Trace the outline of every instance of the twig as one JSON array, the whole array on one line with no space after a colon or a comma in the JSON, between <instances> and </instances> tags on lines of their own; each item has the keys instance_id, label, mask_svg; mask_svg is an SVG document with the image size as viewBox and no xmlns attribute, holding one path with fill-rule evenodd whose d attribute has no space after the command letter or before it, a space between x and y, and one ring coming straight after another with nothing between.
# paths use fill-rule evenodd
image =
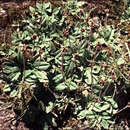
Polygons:
<instances>
[{"instance_id":1,"label":"twig","mask_svg":"<svg viewBox=\"0 0 130 130\"><path fill-rule=\"evenodd\" d=\"M128 102L128 104L123 108L116 112L115 115L116 115L124 110L128 108L130 108L130 102Z\"/></svg>"},{"instance_id":2,"label":"twig","mask_svg":"<svg viewBox=\"0 0 130 130\"><path fill-rule=\"evenodd\" d=\"M129 58L130 60L130 51L127 43L125 43L126 48L128 52Z\"/></svg>"}]
</instances>

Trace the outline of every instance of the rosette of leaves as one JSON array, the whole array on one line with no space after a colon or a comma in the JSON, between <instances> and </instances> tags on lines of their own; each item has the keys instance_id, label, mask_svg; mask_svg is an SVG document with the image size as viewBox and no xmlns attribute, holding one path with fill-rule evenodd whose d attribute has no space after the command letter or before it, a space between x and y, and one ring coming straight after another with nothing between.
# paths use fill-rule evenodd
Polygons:
<instances>
[{"instance_id":1,"label":"rosette of leaves","mask_svg":"<svg viewBox=\"0 0 130 130\"><path fill-rule=\"evenodd\" d=\"M65 19L66 16L63 15L62 12L63 11L61 7L55 8L49 3L39 4L41 3L36 3L36 8L30 7L30 12L28 17L24 17L21 23L21 27L18 27L16 31L14 32L13 37L14 38L13 43L13 48L10 49L9 53L12 57L12 59L3 63L4 73L7 77L9 82L13 83L18 84L22 82L27 82L28 84L32 84L37 82L38 79L41 82L48 82L45 70L46 71L50 65L49 62L51 62L52 66L50 72L54 75L53 80L57 85L56 90L61 90L60 86L65 86L62 88L69 88L66 86L72 86L68 89L72 90L76 90L78 88L75 82L75 80L81 78L76 74L72 77L68 74L76 70L76 63L80 61L73 60L77 52L76 50L83 47L82 43L76 47L74 46L76 45L70 45L76 41L75 37L71 34L77 35L81 33L78 32L77 34L75 32L78 30L73 30L73 28L69 30L71 35L69 36L69 40L61 33L64 28L66 28ZM34 54L36 55L32 55L28 59L25 53L26 53L27 49L26 48L23 52L22 47L22 46L26 46L32 49ZM84 57L84 60L86 55L84 51L83 50L80 57L82 62L82 57ZM64 45L65 47L65 52L61 49ZM79 3L77 3L79 7L80 6L82 5L82 2ZM40 49L43 52L45 53L40 53ZM60 66L62 69L64 70L60 70ZM4 90L7 91L7 89ZM77 13L76 11L75 14ZM62 40L64 39L65 41ZM86 42L85 45L87 44ZM12 95L15 96L17 95Z\"/></svg>"},{"instance_id":2,"label":"rosette of leaves","mask_svg":"<svg viewBox=\"0 0 130 130\"><path fill-rule=\"evenodd\" d=\"M107 129L114 124L114 119L113 121L112 116L117 112L117 108L118 108L117 104L113 99L111 96L104 96L103 100L101 102L97 102L93 104L87 105L90 106L85 108L87 109L81 110L80 111L78 115L77 114L78 119L83 119L85 118L90 121L87 122L86 120L86 125L88 125L93 128L97 128L101 129L102 128Z\"/></svg>"},{"instance_id":3,"label":"rosette of leaves","mask_svg":"<svg viewBox=\"0 0 130 130\"><path fill-rule=\"evenodd\" d=\"M10 92L10 97L14 97L19 95L19 99L21 96L22 92L24 92L27 88L31 89L31 86L35 86L37 82L45 83L48 82L47 72L46 74L45 70L47 70L49 68L50 64L48 62L44 61L40 61L39 59L39 55L36 55L30 59L27 59L27 58L21 50L21 48L17 48L19 49L12 49L15 51L12 51L13 55L12 54L11 59L7 60L8 61L3 62L2 67L3 65L3 74L6 79L7 83L8 83L3 89L4 92ZM26 86L21 86L24 84Z\"/></svg>"}]
</instances>

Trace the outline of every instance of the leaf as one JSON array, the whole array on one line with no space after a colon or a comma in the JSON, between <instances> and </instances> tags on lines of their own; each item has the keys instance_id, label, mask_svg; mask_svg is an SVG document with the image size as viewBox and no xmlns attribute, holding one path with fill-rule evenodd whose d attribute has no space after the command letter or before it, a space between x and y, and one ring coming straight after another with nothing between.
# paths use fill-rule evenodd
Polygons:
<instances>
[{"instance_id":1,"label":"leaf","mask_svg":"<svg viewBox=\"0 0 130 130\"><path fill-rule=\"evenodd\" d=\"M33 79L31 80L36 80L37 78L37 77L34 73L30 75L29 78Z\"/></svg>"},{"instance_id":2,"label":"leaf","mask_svg":"<svg viewBox=\"0 0 130 130\"><path fill-rule=\"evenodd\" d=\"M85 76L85 82L89 85L94 84L94 85L98 83L98 76L94 75L91 71L93 71L91 69L91 67L87 67L87 68L84 74ZM99 72L99 67L98 70L93 70L94 73L95 71L95 73Z\"/></svg>"},{"instance_id":3,"label":"leaf","mask_svg":"<svg viewBox=\"0 0 130 130\"><path fill-rule=\"evenodd\" d=\"M24 72L24 76L25 78L29 76L32 72L32 70L25 70Z\"/></svg>"},{"instance_id":4,"label":"leaf","mask_svg":"<svg viewBox=\"0 0 130 130\"><path fill-rule=\"evenodd\" d=\"M28 31L32 34L36 33L35 32L35 31L31 26L27 26Z\"/></svg>"},{"instance_id":5,"label":"leaf","mask_svg":"<svg viewBox=\"0 0 130 130\"><path fill-rule=\"evenodd\" d=\"M19 70L20 69L16 66L12 67L13 66L4 66L4 71L5 73L18 72Z\"/></svg>"},{"instance_id":6,"label":"leaf","mask_svg":"<svg viewBox=\"0 0 130 130\"><path fill-rule=\"evenodd\" d=\"M13 73L10 73L8 77L11 81L12 81L12 80L16 75L17 72Z\"/></svg>"},{"instance_id":7,"label":"leaf","mask_svg":"<svg viewBox=\"0 0 130 130\"><path fill-rule=\"evenodd\" d=\"M109 107L110 109L110 104L106 103L101 107L102 112L103 111L104 111L108 109Z\"/></svg>"},{"instance_id":8,"label":"leaf","mask_svg":"<svg viewBox=\"0 0 130 130\"><path fill-rule=\"evenodd\" d=\"M17 97L20 99L22 95L22 89L23 89L22 85L19 85Z\"/></svg>"},{"instance_id":9,"label":"leaf","mask_svg":"<svg viewBox=\"0 0 130 130\"><path fill-rule=\"evenodd\" d=\"M78 119L84 119L85 118L87 114L87 110L82 110L77 116Z\"/></svg>"},{"instance_id":10,"label":"leaf","mask_svg":"<svg viewBox=\"0 0 130 130\"><path fill-rule=\"evenodd\" d=\"M59 11L60 13L61 7L58 8L54 8L53 13L53 15L58 15Z\"/></svg>"},{"instance_id":11,"label":"leaf","mask_svg":"<svg viewBox=\"0 0 130 130\"><path fill-rule=\"evenodd\" d=\"M36 69L41 70L47 70L50 66L50 64L46 62L36 61L38 62L36 62L33 64Z\"/></svg>"},{"instance_id":12,"label":"leaf","mask_svg":"<svg viewBox=\"0 0 130 130\"><path fill-rule=\"evenodd\" d=\"M105 96L103 97L105 101L109 102L109 104L111 104L114 109L117 109L118 107L117 103L115 102L112 96Z\"/></svg>"},{"instance_id":13,"label":"leaf","mask_svg":"<svg viewBox=\"0 0 130 130\"><path fill-rule=\"evenodd\" d=\"M41 72L41 71L34 70L33 72L37 77L40 82L48 82L48 77L47 77L45 72Z\"/></svg>"},{"instance_id":14,"label":"leaf","mask_svg":"<svg viewBox=\"0 0 130 130\"><path fill-rule=\"evenodd\" d=\"M66 47L70 46L70 43L68 39L64 41L64 43Z\"/></svg>"},{"instance_id":15,"label":"leaf","mask_svg":"<svg viewBox=\"0 0 130 130\"><path fill-rule=\"evenodd\" d=\"M93 110L96 112L101 112L102 111L101 108L102 107L100 103L99 104L98 102L94 104Z\"/></svg>"},{"instance_id":16,"label":"leaf","mask_svg":"<svg viewBox=\"0 0 130 130\"><path fill-rule=\"evenodd\" d=\"M36 5L36 6L41 12L42 8L42 4L41 4L37 2Z\"/></svg>"},{"instance_id":17,"label":"leaf","mask_svg":"<svg viewBox=\"0 0 130 130\"><path fill-rule=\"evenodd\" d=\"M75 84L72 80L69 85L69 87L70 91L74 91L77 90L78 86L76 84L76 82Z\"/></svg>"},{"instance_id":18,"label":"leaf","mask_svg":"<svg viewBox=\"0 0 130 130\"><path fill-rule=\"evenodd\" d=\"M18 93L19 92L15 89L11 91L10 96L11 97L15 97Z\"/></svg>"},{"instance_id":19,"label":"leaf","mask_svg":"<svg viewBox=\"0 0 130 130\"><path fill-rule=\"evenodd\" d=\"M85 82L90 85L91 83L92 85L92 79L91 68L89 67L87 67L86 72L84 74L86 77Z\"/></svg>"},{"instance_id":20,"label":"leaf","mask_svg":"<svg viewBox=\"0 0 130 130\"><path fill-rule=\"evenodd\" d=\"M58 91L62 91L66 89L68 87L64 84L66 83L61 83L55 87L55 90Z\"/></svg>"},{"instance_id":21,"label":"leaf","mask_svg":"<svg viewBox=\"0 0 130 130\"><path fill-rule=\"evenodd\" d=\"M59 74L57 75L52 79L56 82L54 83L59 83L61 80L62 82L63 76L62 74Z\"/></svg>"},{"instance_id":22,"label":"leaf","mask_svg":"<svg viewBox=\"0 0 130 130\"><path fill-rule=\"evenodd\" d=\"M119 58L117 62L117 65L121 65L125 63L125 60L123 58Z\"/></svg>"},{"instance_id":23,"label":"leaf","mask_svg":"<svg viewBox=\"0 0 130 130\"><path fill-rule=\"evenodd\" d=\"M34 8L30 6L29 9L31 12L32 13L36 12L35 11L35 8Z\"/></svg>"},{"instance_id":24,"label":"leaf","mask_svg":"<svg viewBox=\"0 0 130 130\"><path fill-rule=\"evenodd\" d=\"M43 101L40 100L39 103L39 105L43 112L44 110L45 112L46 107L45 109L45 103L44 105Z\"/></svg>"},{"instance_id":25,"label":"leaf","mask_svg":"<svg viewBox=\"0 0 130 130\"><path fill-rule=\"evenodd\" d=\"M45 9L50 8L51 4L50 2L46 2L48 3L44 3L44 7Z\"/></svg>"},{"instance_id":26,"label":"leaf","mask_svg":"<svg viewBox=\"0 0 130 130\"><path fill-rule=\"evenodd\" d=\"M109 120L107 119L111 119L111 114L110 114L107 112L102 112L102 119Z\"/></svg>"},{"instance_id":27,"label":"leaf","mask_svg":"<svg viewBox=\"0 0 130 130\"><path fill-rule=\"evenodd\" d=\"M49 129L48 122L46 121L44 121L43 130L48 130Z\"/></svg>"},{"instance_id":28,"label":"leaf","mask_svg":"<svg viewBox=\"0 0 130 130\"><path fill-rule=\"evenodd\" d=\"M12 61L6 61L1 65L6 66L10 66L14 65L14 62Z\"/></svg>"},{"instance_id":29,"label":"leaf","mask_svg":"<svg viewBox=\"0 0 130 130\"><path fill-rule=\"evenodd\" d=\"M106 103L105 102L102 106L102 103L95 103L93 109L95 112L100 112L108 110L110 108L110 104Z\"/></svg>"},{"instance_id":30,"label":"leaf","mask_svg":"<svg viewBox=\"0 0 130 130\"><path fill-rule=\"evenodd\" d=\"M25 81L29 84L33 84L37 81L30 78L26 78Z\"/></svg>"},{"instance_id":31,"label":"leaf","mask_svg":"<svg viewBox=\"0 0 130 130\"><path fill-rule=\"evenodd\" d=\"M102 120L101 124L103 128L108 130L109 126L109 125L106 120Z\"/></svg>"},{"instance_id":32,"label":"leaf","mask_svg":"<svg viewBox=\"0 0 130 130\"><path fill-rule=\"evenodd\" d=\"M66 75L67 75L71 72L74 67L74 63L75 62L71 61L70 62L66 69Z\"/></svg>"},{"instance_id":33,"label":"leaf","mask_svg":"<svg viewBox=\"0 0 130 130\"><path fill-rule=\"evenodd\" d=\"M11 79L11 81L15 81L18 80L19 76L20 78L21 72L17 72L15 76Z\"/></svg>"},{"instance_id":34,"label":"leaf","mask_svg":"<svg viewBox=\"0 0 130 130\"><path fill-rule=\"evenodd\" d=\"M6 84L3 89L3 92L10 92L11 90L10 85L8 84Z\"/></svg>"},{"instance_id":35,"label":"leaf","mask_svg":"<svg viewBox=\"0 0 130 130\"><path fill-rule=\"evenodd\" d=\"M74 43L76 40L74 36L70 35L69 38L69 42Z\"/></svg>"},{"instance_id":36,"label":"leaf","mask_svg":"<svg viewBox=\"0 0 130 130\"><path fill-rule=\"evenodd\" d=\"M112 29L110 26L106 26L108 27L104 29L100 32L100 35L104 37L105 40L109 40L109 39L111 35Z\"/></svg>"},{"instance_id":37,"label":"leaf","mask_svg":"<svg viewBox=\"0 0 130 130\"><path fill-rule=\"evenodd\" d=\"M77 2L76 5L79 6L79 7L84 5L86 3L83 1L79 1L81 2Z\"/></svg>"},{"instance_id":38,"label":"leaf","mask_svg":"<svg viewBox=\"0 0 130 130\"><path fill-rule=\"evenodd\" d=\"M46 108L46 113L50 113L52 111L54 104L53 106L53 102L50 101L48 104L48 106Z\"/></svg>"},{"instance_id":39,"label":"leaf","mask_svg":"<svg viewBox=\"0 0 130 130\"><path fill-rule=\"evenodd\" d=\"M56 127L57 127L57 122L56 124L55 118L51 118L53 119L51 121L53 126Z\"/></svg>"},{"instance_id":40,"label":"leaf","mask_svg":"<svg viewBox=\"0 0 130 130\"><path fill-rule=\"evenodd\" d=\"M91 110L87 110L86 118L93 119L95 118L95 113L92 111Z\"/></svg>"},{"instance_id":41,"label":"leaf","mask_svg":"<svg viewBox=\"0 0 130 130\"><path fill-rule=\"evenodd\" d=\"M53 11L51 10L53 9L49 8L45 10L50 13Z\"/></svg>"}]
</instances>

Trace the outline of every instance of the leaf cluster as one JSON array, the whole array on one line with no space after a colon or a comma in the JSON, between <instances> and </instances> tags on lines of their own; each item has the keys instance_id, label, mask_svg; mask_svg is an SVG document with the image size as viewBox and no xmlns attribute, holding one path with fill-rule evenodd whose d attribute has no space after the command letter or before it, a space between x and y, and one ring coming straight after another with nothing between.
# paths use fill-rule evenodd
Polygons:
<instances>
[{"instance_id":1,"label":"leaf cluster","mask_svg":"<svg viewBox=\"0 0 130 130\"><path fill-rule=\"evenodd\" d=\"M91 17L90 15L94 8L88 12L85 12L84 8L81 8L86 2L69 1L64 3L65 7L55 7L49 2L43 4L39 3L36 3L36 8L32 7L29 8L29 12L24 16L20 26L16 30L13 35L13 44L8 53L9 58L2 63L2 71L1 73L6 83L2 91L9 94L11 98L19 99L25 96L25 90L30 90L32 97L35 97L35 90L38 90L40 86L47 89L53 96L53 100L44 102L47 97L38 101L39 108L45 116L47 120L44 124L46 128L50 125L54 127L58 127L58 120L65 114L68 109L72 112L71 115L80 120L85 121L85 126L92 128L102 128L107 129L114 124L114 120L113 116L117 110L117 105L114 99L116 92L118 92L117 87L123 83L127 88L130 84L129 73L129 51L125 48L128 43L127 35L122 38L120 30L111 25L103 26L98 17ZM38 95L43 95L46 93L39 92ZM18 24L15 21L14 26Z\"/></svg>"}]
</instances>

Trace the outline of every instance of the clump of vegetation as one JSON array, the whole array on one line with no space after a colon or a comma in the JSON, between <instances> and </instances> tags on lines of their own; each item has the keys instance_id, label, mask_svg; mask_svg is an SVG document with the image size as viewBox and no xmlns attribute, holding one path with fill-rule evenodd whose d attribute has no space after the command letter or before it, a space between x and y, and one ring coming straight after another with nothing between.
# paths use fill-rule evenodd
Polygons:
<instances>
[{"instance_id":1,"label":"clump of vegetation","mask_svg":"<svg viewBox=\"0 0 130 130\"><path fill-rule=\"evenodd\" d=\"M87 13L83 7L86 3L85 2L70 1L63 3L63 7L55 7L49 2L43 4L39 3L36 3L36 8L30 7L26 17L24 16L20 25L13 34L13 41L8 53L3 51L2 55L9 57L1 64L1 71L3 81L4 80L5 84L2 90L3 93L7 93L15 101L17 101L16 106L20 109L26 111L32 98L36 100L38 105L37 110L45 117L41 119L42 127L47 129L50 125L55 128L66 127L64 121L72 117L77 120L81 120L85 128L89 128L102 129L100 128L108 129L109 127L113 128L115 121L114 115L118 109L117 103L115 101L115 97L119 92L127 89L130 85L129 72L130 63L129 62L130 54L128 44L128 39L127 35L121 35L122 29L117 28L113 25L103 25L99 18L99 17L91 15L96 8L93 8ZM14 22L14 25L18 26L18 22Z\"/></svg>"}]
</instances>

